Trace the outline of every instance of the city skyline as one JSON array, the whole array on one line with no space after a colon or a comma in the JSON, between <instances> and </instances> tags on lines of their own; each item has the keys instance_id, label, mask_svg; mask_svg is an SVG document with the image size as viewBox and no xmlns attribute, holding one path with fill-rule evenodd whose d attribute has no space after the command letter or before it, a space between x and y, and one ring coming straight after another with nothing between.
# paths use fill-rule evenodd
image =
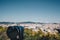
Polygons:
<instances>
[{"instance_id":1,"label":"city skyline","mask_svg":"<svg viewBox=\"0 0 60 40\"><path fill-rule=\"evenodd\" d=\"M9 22L20 22L29 21L38 22L51 23L60 23L60 0L0 0L0 22L4 22L2 21Z\"/></svg>"}]
</instances>

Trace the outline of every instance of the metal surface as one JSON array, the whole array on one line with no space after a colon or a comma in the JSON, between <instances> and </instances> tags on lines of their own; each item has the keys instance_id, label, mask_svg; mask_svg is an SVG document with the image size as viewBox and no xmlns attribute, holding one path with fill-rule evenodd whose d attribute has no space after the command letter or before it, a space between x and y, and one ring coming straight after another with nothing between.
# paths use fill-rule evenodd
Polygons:
<instances>
[{"instance_id":1,"label":"metal surface","mask_svg":"<svg viewBox=\"0 0 60 40\"><path fill-rule=\"evenodd\" d=\"M9 26L6 33L7 33L7 36L12 40L23 40L23 39L24 27L20 26Z\"/></svg>"}]
</instances>

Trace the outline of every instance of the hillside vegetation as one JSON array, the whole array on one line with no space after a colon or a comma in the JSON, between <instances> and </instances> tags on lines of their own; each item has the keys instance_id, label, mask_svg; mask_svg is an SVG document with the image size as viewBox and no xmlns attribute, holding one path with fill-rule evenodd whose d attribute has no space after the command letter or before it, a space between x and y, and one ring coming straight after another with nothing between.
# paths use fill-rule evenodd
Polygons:
<instances>
[{"instance_id":1,"label":"hillside vegetation","mask_svg":"<svg viewBox=\"0 0 60 40\"><path fill-rule=\"evenodd\" d=\"M56 33L56 35L54 34L50 34L48 31L47 34L43 33L39 28L39 31L35 32L37 31L33 31L32 29L25 28L27 29L24 29L24 40L60 40L60 33ZM7 27L4 27L0 26L0 40L11 40L7 37L6 33Z\"/></svg>"}]
</instances>

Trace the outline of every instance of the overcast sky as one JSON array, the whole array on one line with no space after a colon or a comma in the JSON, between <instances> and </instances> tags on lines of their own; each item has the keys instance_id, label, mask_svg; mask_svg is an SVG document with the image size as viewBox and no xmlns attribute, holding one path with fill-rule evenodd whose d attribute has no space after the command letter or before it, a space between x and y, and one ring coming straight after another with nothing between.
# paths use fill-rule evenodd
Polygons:
<instances>
[{"instance_id":1,"label":"overcast sky","mask_svg":"<svg viewBox=\"0 0 60 40\"><path fill-rule=\"evenodd\" d=\"M7 21L12 22L22 22L27 21L40 22L44 22L48 23L53 22L51 23L55 22L60 23L60 0L0 0L0 22L5 21L9 22Z\"/></svg>"}]
</instances>

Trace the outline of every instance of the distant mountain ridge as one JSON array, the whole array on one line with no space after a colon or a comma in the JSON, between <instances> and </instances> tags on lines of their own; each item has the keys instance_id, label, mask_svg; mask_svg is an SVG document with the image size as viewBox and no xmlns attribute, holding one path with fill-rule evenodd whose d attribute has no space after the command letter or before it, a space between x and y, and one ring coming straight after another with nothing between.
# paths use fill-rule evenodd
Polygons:
<instances>
[{"instance_id":1,"label":"distant mountain ridge","mask_svg":"<svg viewBox=\"0 0 60 40\"><path fill-rule=\"evenodd\" d=\"M45 23L35 22L0 22L0 24L16 24L14 23L19 24L30 24L28 23L33 24L43 24ZM58 23L54 23L52 24L56 24Z\"/></svg>"},{"instance_id":2,"label":"distant mountain ridge","mask_svg":"<svg viewBox=\"0 0 60 40\"><path fill-rule=\"evenodd\" d=\"M36 23L34 22L19 22L16 24L20 24L31 23Z\"/></svg>"},{"instance_id":3,"label":"distant mountain ridge","mask_svg":"<svg viewBox=\"0 0 60 40\"><path fill-rule=\"evenodd\" d=\"M0 24L14 24L14 22L0 22Z\"/></svg>"},{"instance_id":4,"label":"distant mountain ridge","mask_svg":"<svg viewBox=\"0 0 60 40\"><path fill-rule=\"evenodd\" d=\"M0 22L0 24L15 24L13 23L20 24L26 24L24 23L29 24L27 23L38 24L36 23L40 24L40 22Z\"/></svg>"}]
</instances>

